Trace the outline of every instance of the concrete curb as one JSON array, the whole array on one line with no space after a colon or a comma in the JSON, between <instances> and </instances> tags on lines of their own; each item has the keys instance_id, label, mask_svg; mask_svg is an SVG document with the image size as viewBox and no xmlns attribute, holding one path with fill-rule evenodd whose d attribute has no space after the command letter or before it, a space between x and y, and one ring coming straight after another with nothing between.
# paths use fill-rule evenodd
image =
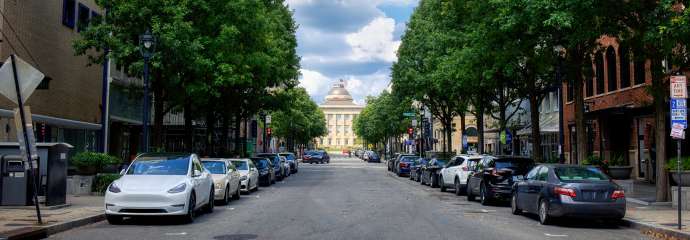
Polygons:
<instances>
[{"instance_id":1,"label":"concrete curb","mask_svg":"<svg viewBox=\"0 0 690 240\"><path fill-rule=\"evenodd\" d=\"M43 227L29 227L21 228L4 232L0 232L0 240L33 239L42 239L54 234L62 232L79 227L98 222L105 220L105 214L98 214L96 215L80 218L70 221L59 223L54 224Z\"/></svg>"},{"instance_id":2,"label":"concrete curb","mask_svg":"<svg viewBox=\"0 0 690 240\"><path fill-rule=\"evenodd\" d=\"M626 218L621 221L623 226L631 228L640 230L642 234L654 237L656 239L683 239L690 240L690 233L688 233L658 226L654 224L641 222L633 220Z\"/></svg>"}]
</instances>

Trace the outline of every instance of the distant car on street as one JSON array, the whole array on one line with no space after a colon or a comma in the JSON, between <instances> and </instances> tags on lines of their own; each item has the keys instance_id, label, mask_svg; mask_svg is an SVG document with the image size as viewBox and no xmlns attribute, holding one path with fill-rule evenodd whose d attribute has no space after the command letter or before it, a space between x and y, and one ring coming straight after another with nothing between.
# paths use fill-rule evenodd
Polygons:
<instances>
[{"instance_id":1,"label":"distant car on street","mask_svg":"<svg viewBox=\"0 0 690 240\"><path fill-rule=\"evenodd\" d=\"M515 183L512 188L511 208L514 215L524 212L537 213L541 224L549 224L555 217L569 217L620 220L625 216L626 208L626 202L624 190L596 167L590 166L555 164L544 164L536 167L527 173L525 179Z\"/></svg>"},{"instance_id":2,"label":"distant car on street","mask_svg":"<svg viewBox=\"0 0 690 240\"><path fill-rule=\"evenodd\" d=\"M315 164L313 163L320 164L325 163L330 160L325 159L327 158L327 153L320 151L306 151L303 157L303 162L306 163Z\"/></svg>"},{"instance_id":3,"label":"distant car on street","mask_svg":"<svg viewBox=\"0 0 690 240\"><path fill-rule=\"evenodd\" d=\"M284 153L279 153L279 155L285 157L288 162L290 166L290 173L297 173L298 171L298 166L299 164L297 158L294 153L286 152Z\"/></svg>"},{"instance_id":4,"label":"distant car on street","mask_svg":"<svg viewBox=\"0 0 690 240\"><path fill-rule=\"evenodd\" d=\"M421 158L416 158L412 163L410 167L410 173L409 175L410 179L419 182L421 181L421 167L427 164L428 160L429 159Z\"/></svg>"},{"instance_id":5,"label":"distant car on street","mask_svg":"<svg viewBox=\"0 0 690 240\"><path fill-rule=\"evenodd\" d=\"M446 164L447 160L436 158L432 158L426 165L422 166L421 171L421 184L428 185L433 188L439 187L439 183L438 178L440 171Z\"/></svg>"},{"instance_id":6,"label":"distant car on street","mask_svg":"<svg viewBox=\"0 0 690 240\"><path fill-rule=\"evenodd\" d=\"M263 157L267 158L272 162L276 178L276 180L281 181L286 177L287 177L286 172L286 166L285 159L275 153L260 153L255 155L257 156L255 157Z\"/></svg>"},{"instance_id":7,"label":"distant car on street","mask_svg":"<svg viewBox=\"0 0 690 240\"><path fill-rule=\"evenodd\" d=\"M109 185L105 194L105 213L107 221L112 224L122 224L123 217L161 215L183 216L186 222L193 222L196 210L202 209L206 212L212 212L214 207L214 183L210 172L203 167L199 158L194 154L149 153L141 155L134 159L127 169L121 172L122 176Z\"/></svg>"},{"instance_id":8,"label":"distant car on street","mask_svg":"<svg viewBox=\"0 0 690 240\"><path fill-rule=\"evenodd\" d=\"M241 177L239 172L229 159L219 159L203 158L201 160L202 164L211 174L213 178L215 187L215 200L219 200L224 205L228 204L231 198L237 201L240 197L240 179Z\"/></svg>"},{"instance_id":9,"label":"distant car on street","mask_svg":"<svg viewBox=\"0 0 690 240\"><path fill-rule=\"evenodd\" d=\"M259 178L258 183L263 186L268 186L275 183L276 182L275 177L275 172L272 163L268 158L260 157L253 157L251 158L250 158L257 168L259 173Z\"/></svg>"},{"instance_id":10,"label":"distant car on street","mask_svg":"<svg viewBox=\"0 0 690 240\"><path fill-rule=\"evenodd\" d=\"M467 182L467 197L469 201L474 200L475 196L479 196L481 204L486 205L495 200L509 200L512 196L512 189L513 183L519 179L532 169L535 164L533 160L525 157L507 156L484 156L473 170Z\"/></svg>"},{"instance_id":11,"label":"distant car on street","mask_svg":"<svg viewBox=\"0 0 690 240\"><path fill-rule=\"evenodd\" d=\"M240 177L241 191L246 192L257 191L259 188L259 171L252 161L249 159L232 159L232 163L239 172L241 176Z\"/></svg>"},{"instance_id":12,"label":"distant car on street","mask_svg":"<svg viewBox=\"0 0 690 240\"><path fill-rule=\"evenodd\" d=\"M380 157L376 152L372 151L369 151L366 153L368 157L367 158L367 162L372 163L379 163L381 162L381 158Z\"/></svg>"},{"instance_id":13,"label":"distant car on street","mask_svg":"<svg viewBox=\"0 0 690 240\"><path fill-rule=\"evenodd\" d=\"M471 171L482 158L481 156L477 155L460 155L452 158L441 171L439 176L440 190L442 191L446 191L446 188L453 188L456 195L459 195L466 192L467 180L469 176Z\"/></svg>"}]
</instances>

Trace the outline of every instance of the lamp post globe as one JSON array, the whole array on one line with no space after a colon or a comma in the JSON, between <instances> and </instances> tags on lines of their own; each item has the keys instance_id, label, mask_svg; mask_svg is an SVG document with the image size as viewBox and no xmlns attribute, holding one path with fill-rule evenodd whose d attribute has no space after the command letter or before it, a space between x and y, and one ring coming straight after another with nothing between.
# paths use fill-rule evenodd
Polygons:
<instances>
[{"instance_id":1,"label":"lamp post globe","mask_svg":"<svg viewBox=\"0 0 690 240\"><path fill-rule=\"evenodd\" d=\"M148 130L150 113L149 112L150 101L149 90L149 75L148 63L150 59L153 55L155 50L156 42L156 38L148 28L143 34L139 36L140 51L144 60L143 72L144 80L144 91L143 114L142 126L143 136L143 152L149 152L149 128Z\"/></svg>"}]
</instances>

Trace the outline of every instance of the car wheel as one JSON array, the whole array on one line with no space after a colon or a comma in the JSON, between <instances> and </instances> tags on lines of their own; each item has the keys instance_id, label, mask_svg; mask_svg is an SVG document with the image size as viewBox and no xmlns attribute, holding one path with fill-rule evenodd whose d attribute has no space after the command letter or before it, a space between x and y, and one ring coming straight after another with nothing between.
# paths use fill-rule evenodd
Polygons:
<instances>
[{"instance_id":1,"label":"car wheel","mask_svg":"<svg viewBox=\"0 0 690 240\"><path fill-rule=\"evenodd\" d=\"M438 182L440 189L441 192L445 192L446 190L445 182L443 180L443 176L441 175L439 175L437 182Z\"/></svg>"},{"instance_id":2,"label":"car wheel","mask_svg":"<svg viewBox=\"0 0 690 240\"><path fill-rule=\"evenodd\" d=\"M421 180L419 181L421 185L426 185L425 181L424 180L424 175L423 172L419 178Z\"/></svg>"},{"instance_id":3,"label":"car wheel","mask_svg":"<svg viewBox=\"0 0 690 240\"><path fill-rule=\"evenodd\" d=\"M123 220L123 218L122 216L112 215L106 215L106 220L107 220L109 224L114 225L118 225L122 224Z\"/></svg>"},{"instance_id":4,"label":"car wheel","mask_svg":"<svg viewBox=\"0 0 690 240\"><path fill-rule=\"evenodd\" d=\"M237 189L234 195L233 194L233 199L231 200L239 200L241 196L241 193L240 186L238 183Z\"/></svg>"},{"instance_id":5,"label":"car wheel","mask_svg":"<svg viewBox=\"0 0 690 240\"><path fill-rule=\"evenodd\" d=\"M546 200L543 199L540 201L538 213L539 217L540 224L545 225L546 225L550 224L551 220L551 218L548 214L549 209L548 208L548 204Z\"/></svg>"},{"instance_id":6,"label":"car wheel","mask_svg":"<svg viewBox=\"0 0 690 240\"><path fill-rule=\"evenodd\" d=\"M194 192L191 192L188 205L187 213L184 217L184 221L187 223L191 223L194 222L195 214L194 208L196 203L195 194Z\"/></svg>"},{"instance_id":7,"label":"car wheel","mask_svg":"<svg viewBox=\"0 0 690 240\"><path fill-rule=\"evenodd\" d=\"M467 200L470 201L474 201L475 199L475 197L472 192L472 188L471 190L469 179L468 179L467 183L466 192Z\"/></svg>"},{"instance_id":8,"label":"car wheel","mask_svg":"<svg viewBox=\"0 0 690 240\"><path fill-rule=\"evenodd\" d=\"M439 183L438 178L435 174L430 174L431 181L431 185L429 185L433 188L439 187Z\"/></svg>"},{"instance_id":9,"label":"car wheel","mask_svg":"<svg viewBox=\"0 0 690 240\"><path fill-rule=\"evenodd\" d=\"M230 194L229 191L229 186L226 186L224 194L224 197L222 201L222 205L226 205L228 204L230 200L229 195Z\"/></svg>"},{"instance_id":10,"label":"car wheel","mask_svg":"<svg viewBox=\"0 0 690 240\"><path fill-rule=\"evenodd\" d=\"M275 178L273 178L270 180L270 184L269 185L275 184L276 182Z\"/></svg>"},{"instance_id":11,"label":"car wheel","mask_svg":"<svg viewBox=\"0 0 690 240\"><path fill-rule=\"evenodd\" d=\"M480 203L483 205L489 205L490 200L488 195L487 194L487 190L485 184L481 183L483 184L480 184Z\"/></svg>"},{"instance_id":12,"label":"car wheel","mask_svg":"<svg viewBox=\"0 0 690 240\"><path fill-rule=\"evenodd\" d=\"M455 190L455 194L458 196L461 195L461 189L462 191L460 184L459 179L455 178L454 185Z\"/></svg>"},{"instance_id":13,"label":"car wheel","mask_svg":"<svg viewBox=\"0 0 690 240\"><path fill-rule=\"evenodd\" d=\"M511 210L512 214L517 215L521 214L522 212L522 210L518 207L517 202L517 193L513 193L513 196L511 198Z\"/></svg>"},{"instance_id":14,"label":"car wheel","mask_svg":"<svg viewBox=\"0 0 690 240\"><path fill-rule=\"evenodd\" d=\"M215 192L213 188L211 188L210 194L208 202L206 206L206 213L212 213L214 209L215 205L214 198L214 192Z\"/></svg>"}]
</instances>

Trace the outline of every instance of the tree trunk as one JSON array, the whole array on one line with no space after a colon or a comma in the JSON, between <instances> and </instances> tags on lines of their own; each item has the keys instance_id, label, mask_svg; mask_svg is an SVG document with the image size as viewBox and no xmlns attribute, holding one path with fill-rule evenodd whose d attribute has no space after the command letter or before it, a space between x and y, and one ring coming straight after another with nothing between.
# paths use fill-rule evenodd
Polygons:
<instances>
[{"instance_id":1,"label":"tree trunk","mask_svg":"<svg viewBox=\"0 0 690 240\"><path fill-rule=\"evenodd\" d=\"M668 200L669 190L668 176L666 169L667 154L666 151L666 128L667 124L666 117L666 108L669 106L666 103L666 89L664 85L663 77L660 61L653 61L651 65L652 73L652 94L654 99L655 121L656 128L655 133L656 163L656 201L661 202Z\"/></svg>"},{"instance_id":2,"label":"tree trunk","mask_svg":"<svg viewBox=\"0 0 690 240\"><path fill-rule=\"evenodd\" d=\"M467 138L465 131L466 127L466 116L465 112L460 112L462 113L459 113L461 120L460 122L461 126L461 140L460 138L461 144L460 142L461 153L467 153L467 150L464 145L463 138Z\"/></svg>"},{"instance_id":3,"label":"tree trunk","mask_svg":"<svg viewBox=\"0 0 690 240\"><path fill-rule=\"evenodd\" d=\"M478 140L478 153L480 154L484 154L484 108L485 107L480 104L477 108L477 116L475 116L477 120Z\"/></svg>"},{"instance_id":4,"label":"tree trunk","mask_svg":"<svg viewBox=\"0 0 690 240\"><path fill-rule=\"evenodd\" d=\"M183 142L185 151L190 152L194 152L193 145L193 127L192 122L193 118L192 107L192 100L190 96L186 95L185 98L183 107L184 115L184 137Z\"/></svg>"},{"instance_id":5,"label":"tree trunk","mask_svg":"<svg viewBox=\"0 0 690 240\"><path fill-rule=\"evenodd\" d=\"M532 93L529 97L530 109L531 130L532 146L532 156L535 162L542 162L543 160L541 149L541 141L539 115L539 101L538 97L536 93Z\"/></svg>"},{"instance_id":6,"label":"tree trunk","mask_svg":"<svg viewBox=\"0 0 690 240\"><path fill-rule=\"evenodd\" d=\"M446 129L445 134L446 142L445 140L446 146L446 153L450 153L453 151L452 146L452 131L453 133L452 124L452 117L448 119L446 119L445 128Z\"/></svg>"},{"instance_id":7,"label":"tree trunk","mask_svg":"<svg viewBox=\"0 0 690 240\"><path fill-rule=\"evenodd\" d=\"M221 135L221 141L220 141L222 145L220 151L221 155L227 155L228 151L229 125L229 114L225 114L222 116Z\"/></svg>"},{"instance_id":8,"label":"tree trunk","mask_svg":"<svg viewBox=\"0 0 690 240\"><path fill-rule=\"evenodd\" d=\"M205 155L210 156L215 156L215 152L214 135L215 131L216 119L214 112L211 110L209 110L206 115L206 127L207 129L206 134L206 138Z\"/></svg>"},{"instance_id":9,"label":"tree trunk","mask_svg":"<svg viewBox=\"0 0 690 240\"><path fill-rule=\"evenodd\" d=\"M240 152L241 150L241 134L240 136L241 128L241 118L239 113L235 113L235 115L233 119L234 129L233 127L234 135L234 141L233 152L238 155L236 156L241 156Z\"/></svg>"}]
</instances>

